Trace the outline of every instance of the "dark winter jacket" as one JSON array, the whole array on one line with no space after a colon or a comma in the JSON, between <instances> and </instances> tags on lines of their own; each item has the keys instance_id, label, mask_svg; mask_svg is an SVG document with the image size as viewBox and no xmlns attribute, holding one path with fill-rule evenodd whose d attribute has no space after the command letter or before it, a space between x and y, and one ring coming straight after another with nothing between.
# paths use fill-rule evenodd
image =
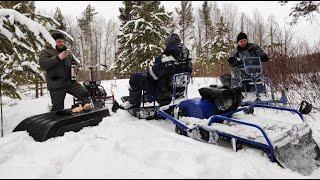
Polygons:
<instances>
[{"instance_id":1,"label":"dark winter jacket","mask_svg":"<svg viewBox=\"0 0 320 180\"><path fill-rule=\"evenodd\" d=\"M270 59L269 58L262 48L260 47L256 44L252 43L248 43L247 47L246 48L242 48L239 46L238 45L235 51L231 53L229 60L228 58L229 64L233 67L237 67L235 66L241 67L243 66L243 62L242 59L246 57L260 57L261 61L262 62L266 62Z\"/></svg>"},{"instance_id":2,"label":"dark winter jacket","mask_svg":"<svg viewBox=\"0 0 320 180\"><path fill-rule=\"evenodd\" d=\"M76 83L72 81L71 80L71 62L75 61L73 56L70 52L69 54L65 60L59 60L58 56L60 52L53 48L49 45L47 44L44 49L40 52L39 57L39 61L40 67L46 71L45 75L47 83L48 90L52 90L57 89L64 87L66 87L72 83Z\"/></svg>"},{"instance_id":3,"label":"dark winter jacket","mask_svg":"<svg viewBox=\"0 0 320 180\"><path fill-rule=\"evenodd\" d=\"M189 56L189 50L183 45L179 43L174 45L168 45L164 51L161 56L157 57L150 65L148 73L148 78L151 83L155 85L154 90L155 88L155 95L158 103L162 105L167 105L172 101L170 96L172 88L171 83L174 74L182 73L187 72L192 73L192 64L191 59Z\"/></svg>"},{"instance_id":4,"label":"dark winter jacket","mask_svg":"<svg viewBox=\"0 0 320 180\"><path fill-rule=\"evenodd\" d=\"M191 59L189 56L189 51L183 44L179 43L180 44L171 45L167 46L162 55L156 58L155 59L153 63L151 63L148 74L152 77L153 80L157 80L165 78L168 78L168 76L173 76L171 75L184 72L187 72L191 73L192 71L192 66Z\"/></svg>"}]
</instances>

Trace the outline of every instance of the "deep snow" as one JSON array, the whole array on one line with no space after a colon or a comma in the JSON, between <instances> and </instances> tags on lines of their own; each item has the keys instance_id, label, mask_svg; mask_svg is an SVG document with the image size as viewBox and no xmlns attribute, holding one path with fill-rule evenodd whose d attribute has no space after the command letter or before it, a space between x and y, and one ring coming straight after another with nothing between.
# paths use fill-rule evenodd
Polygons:
<instances>
[{"instance_id":1,"label":"deep snow","mask_svg":"<svg viewBox=\"0 0 320 180\"><path fill-rule=\"evenodd\" d=\"M266 155L259 151L251 149L243 149L236 153L230 149L200 142L179 135L174 132L174 126L166 121L151 121L139 120L130 116L127 112L121 110L111 116L106 118L97 127L88 127L77 133L71 132L67 133L62 137L54 138L42 143L35 142L26 132L10 133L15 126L24 119L32 115L47 112L49 108L50 100L48 93L38 99L33 98L33 92L22 91L23 96L21 101L5 99L4 115L5 123L5 137L0 139L0 178L130 178L307 178L297 173L283 168L274 163L271 163ZM218 82L214 78L195 78L189 89L189 98L200 96L197 89ZM320 137L320 124L317 120L320 114L314 111L307 119L314 132L315 138ZM116 84L115 95L118 100L124 95L128 95L128 80L118 80ZM103 85L109 92L114 81L104 81ZM72 96L67 96L65 106L70 108L72 101ZM320 178L320 170L316 170L310 178ZM259 115L263 116L264 110Z\"/></svg>"}]
</instances>

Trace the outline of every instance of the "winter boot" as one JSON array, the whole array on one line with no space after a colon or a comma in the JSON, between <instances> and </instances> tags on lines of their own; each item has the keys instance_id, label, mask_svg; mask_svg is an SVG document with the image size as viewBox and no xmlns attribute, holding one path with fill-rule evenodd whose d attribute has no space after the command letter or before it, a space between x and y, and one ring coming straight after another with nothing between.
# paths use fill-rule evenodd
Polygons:
<instances>
[{"instance_id":1,"label":"winter boot","mask_svg":"<svg viewBox=\"0 0 320 180\"><path fill-rule=\"evenodd\" d=\"M136 108L140 108L142 95L141 92L141 90L140 90L129 88L129 101L132 106L132 107Z\"/></svg>"}]
</instances>

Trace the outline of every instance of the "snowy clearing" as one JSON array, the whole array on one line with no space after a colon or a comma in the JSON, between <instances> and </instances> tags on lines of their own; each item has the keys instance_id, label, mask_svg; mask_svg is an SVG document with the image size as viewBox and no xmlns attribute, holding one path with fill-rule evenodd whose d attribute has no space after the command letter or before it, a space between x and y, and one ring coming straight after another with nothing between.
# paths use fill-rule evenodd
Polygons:
<instances>
[{"instance_id":1,"label":"snowy clearing","mask_svg":"<svg viewBox=\"0 0 320 180\"><path fill-rule=\"evenodd\" d=\"M130 178L296 178L320 178L320 170L316 170L310 177L305 177L293 171L282 168L275 163L271 163L266 155L259 151L251 149L243 149L236 153L230 149L200 142L179 135L174 132L174 126L166 121L151 121L139 120L130 116L127 112L119 110L116 114L106 118L97 127L88 127L77 133L71 132L67 133L62 137L54 138L42 143L36 142L25 132L10 133L19 122L30 116L46 112L49 110L50 99L47 92L44 97L35 100L33 92L24 91L21 101L4 98L5 137L0 139L0 178ZM189 89L189 98L199 97L198 88L218 82L214 78L195 78ZM320 112L314 112L306 118L314 132L315 138L320 137L320 124L318 120L320 116ZM128 95L128 80L118 80L115 96L119 101L121 96ZM113 80L102 82L105 88L110 91ZM66 107L71 107L72 97L68 95L66 99ZM262 116L267 111L261 111L258 115Z\"/></svg>"}]
</instances>

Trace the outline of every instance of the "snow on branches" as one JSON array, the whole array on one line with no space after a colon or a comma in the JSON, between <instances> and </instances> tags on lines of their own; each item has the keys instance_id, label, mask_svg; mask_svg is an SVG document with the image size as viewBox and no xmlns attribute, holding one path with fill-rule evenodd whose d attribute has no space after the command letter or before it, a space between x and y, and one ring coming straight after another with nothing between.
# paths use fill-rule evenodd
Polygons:
<instances>
[{"instance_id":1,"label":"snow on branches","mask_svg":"<svg viewBox=\"0 0 320 180\"><path fill-rule=\"evenodd\" d=\"M1 77L3 82L8 82L4 88L4 94L11 97L16 98L20 97L15 90L17 85L27 83L35 79L44 78L43 74L39 68L38 61L38 52L42 49L45 44L48 44L55 48L55 40L52 38L48 29L54 30L56 23L49 17L45 17L41 15L36 15L34 20L19 12L13 9L0 9L0 44L1 42L0 51L0 69ZM21 6L16 5L17 8Z\"/></svg>"}]
</instances>

